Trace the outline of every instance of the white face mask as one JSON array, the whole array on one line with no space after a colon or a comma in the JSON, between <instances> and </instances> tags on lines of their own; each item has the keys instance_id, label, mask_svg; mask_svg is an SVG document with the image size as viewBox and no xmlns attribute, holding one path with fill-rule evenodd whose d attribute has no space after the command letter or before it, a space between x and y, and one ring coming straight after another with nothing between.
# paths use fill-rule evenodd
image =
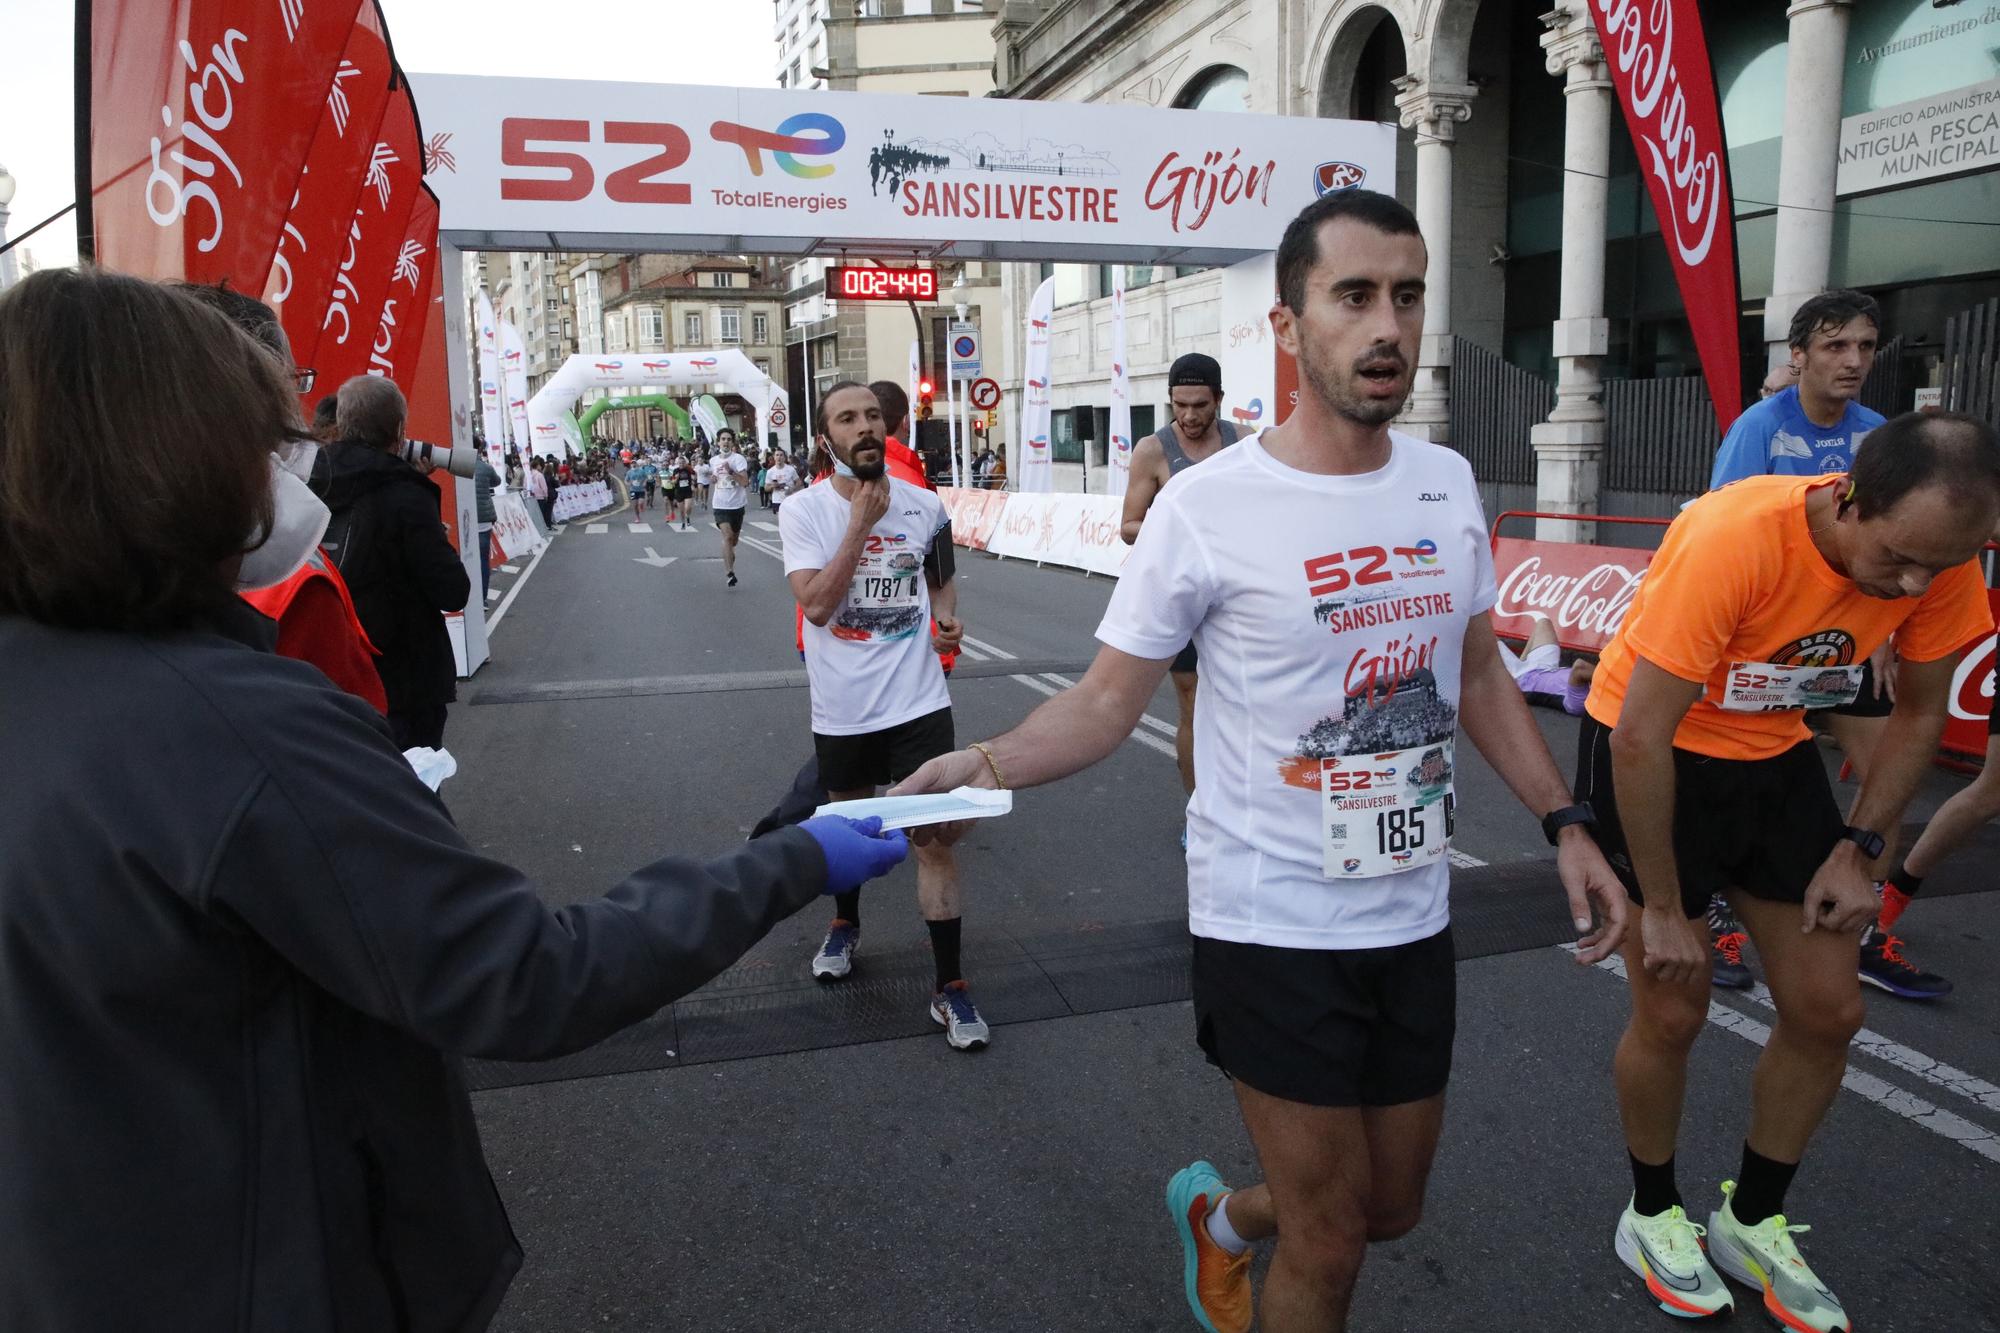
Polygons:
<instances>
[{"instance_id":1,"label":"white face mask","mask_svg":"<svg viewBox=\"0 0 2000 1333\"><path fill-rule=\"evenodd\" d=\"M238 591L267 588L280 584L297 572L312 554L324 534L330 518L328 507L274 453L271 457L273 516L272 530L262 545L245 554L237 578Z\"/></svg>"}]
</instances>

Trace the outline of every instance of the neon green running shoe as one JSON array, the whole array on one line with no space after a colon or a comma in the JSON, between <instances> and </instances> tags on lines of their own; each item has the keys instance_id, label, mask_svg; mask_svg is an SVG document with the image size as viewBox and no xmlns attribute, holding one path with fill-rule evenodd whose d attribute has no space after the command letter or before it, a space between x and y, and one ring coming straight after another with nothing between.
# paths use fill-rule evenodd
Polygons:
<instances>
[{"instance_id":1,"label":"neon green running shoe","mask_svg":"<svg viewBox=\"0 0 2000 1333\"><path fill-rule=\"evenodd\" d=\"M1809 1226L1790 1224L1781 1213L1750 1227L1737 1221L1729 1205L1736 1183L1726 1180L1721 1187L1725 1203L1711 1214L1708 1231L1710 1255L1716 1267L1742 1283L1763 1289L1765 1312L1783 1328L1800 1333L1851 1333L1852 1325L1843 1307L1804 1261L1792 1237L1810 1230Z\"/></svg>"},{"instance_id":2,"label":"neon green running shoe","mask_svg":"<svg viewBox=\"0 0 2000 1333\"><path fill-rule=\"evenodd\" d=\"M1654 1216L1639 1215L1629 1202L1619 1221L1614 1240L1615 1250L1620 1260L1643 1280L1649 1293L1666 1313L1683 1319L1708 1318L1733 1311L1733 1296L1707 1260L1701 1241L1705 1229L1691 1220L1679 1205Z\"/></svg>"}]
</instances>

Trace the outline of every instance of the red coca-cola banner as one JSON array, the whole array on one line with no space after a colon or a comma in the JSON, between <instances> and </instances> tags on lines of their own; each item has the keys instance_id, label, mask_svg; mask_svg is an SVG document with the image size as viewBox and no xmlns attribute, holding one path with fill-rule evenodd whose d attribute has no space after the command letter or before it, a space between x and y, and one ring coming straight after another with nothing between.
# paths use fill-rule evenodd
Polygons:
<instances>
[{"instance_id":1,"label":"red coca-cola banner","mask_svg":"<svg viewBox=\"0 0 2000 1333\"><path fill-rule=\"evenodd\" d=\"M429 189L421 189L398 254L369 359L368 373L390 377L408 396L413 390L419 349L431 311L431 282L436 262L439 206Z\"/></svg>"},{"instance_id":2,"label":"red coca-cola banner","mask_svg":"<svg viewBox=\"0 0 2000 1333\"><path fill-rule=\"evenodd\" d=\"M84 249L104 266L151 278L212 282L227 279L241 290L261 290L325 98L361 0L93 0L83 65L89 72L88 120L78 127L79 233Z\"/></svg>"},{"instance_id":3,"label":"red coca-cola banner","mask_svg":"<svg viewBox=\"0 0 2000 1333\"><path fill-rule=\"evenodd\" d=\"M1653 553L1644 550L1497 537L1492 544L1499 597L1491 614L1496 632L1505 637L1527 638L1538 615L1551 621L1563 646L1600 653L1615 634L1640 585Z\"/></svg>"},{"instance_id":4,"label":"red coca-cola banner","mask_svg":"<svg viewBox=\"0 0 2000 1333\"><path fill-rule=\"evenodd\" d=\"M309 366L345 249L345 239L391 96L399 87L376 4L364 5L342 53L285 220L264 298L278 310L301 366Z\"/></svg>"},{"instance_id":5,"label":"red coca-cola banner","mask_svg":"<svg viewBox=\"0 0 2000 1333\"><path fill-rule=\"evenodd\" d=\"M1951 691L1950 710L1942 742L1944 749L1974 755L1984 755L1988 742L1988 722L1994 703L1994 668L2000 644L1994 635L1988 635L1968 646L1956 669ZM1988 599L1996 621L2000 623L2000 589L1988 588Z\"/></svg>"},{"instance_id":6,"label":"red coca-cola banner","mask_svg":"<svg viewBox=\"0 0 2000 1333\"><path fill-rule=\"evenodd\" d=\"M411 216L421 193L422 165L418 125L407 88L399 88L390 100L341 249L341 258L310 361L300 356L300 365L310 364L319 372L319 391L332 392L347 379L367 372L386 297L394 280Z\"/></svg>"},{"instance_id":7,"label":"red coca-cola banner","mask_svg":"<svg viewBox=\"0 0 2000 1333\"><path fill-rule=\"evenodd\" d=\"M1711 63L1696 0L1588 0L1675 273L1720 428L1725 431L1741 412L1740 293L1728 159Z\"/></svg>"}]
</instances>

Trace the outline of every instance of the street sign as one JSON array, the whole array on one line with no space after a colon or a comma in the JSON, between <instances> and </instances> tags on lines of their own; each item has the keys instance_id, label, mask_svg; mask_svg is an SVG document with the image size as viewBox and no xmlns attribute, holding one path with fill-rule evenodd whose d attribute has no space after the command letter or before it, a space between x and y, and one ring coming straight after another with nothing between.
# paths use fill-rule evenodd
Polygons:
<instances>
[{"instance_id":1,"label":"street sign","mask_svg":"<svg viewBox=\"0 0 2000 1333\"><path fill-rule=\"evenodd\" d=\"M781 428L786 425L788 418L787 410L782 403L773 403L769 412L769 425L773 428Z\"/></svg>"},{"instance_id":2,"label":"street sign","mask_svg":"<svg viewBox=\"0 0 2000 1333\"><path fill-rule=\"evenodd\" d=\"M952 379L962 381L978 378L982 372L979 329L974 324L954 322L950 325L948 333L949 373Z\"/></svg>"},{"instance_id":3,"label":"street sign","mask_svg":"<svg viewBox=\"0 0 2000 1333\"><path fill-rule=\"evenodd\" d=\"M1001 389L997 381L991 378L979 378L974 380L969 387L969 398L972 407L980 412L989 411L998 406L1001 396Z\"/></svg>"}]
</instances>

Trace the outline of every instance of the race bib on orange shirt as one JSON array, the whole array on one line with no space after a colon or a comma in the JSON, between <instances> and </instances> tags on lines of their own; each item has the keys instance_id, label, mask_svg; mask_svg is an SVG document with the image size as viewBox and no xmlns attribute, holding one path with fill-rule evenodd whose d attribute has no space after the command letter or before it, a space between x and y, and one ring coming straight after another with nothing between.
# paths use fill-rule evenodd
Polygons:
<instances>
[{"instance_id":1,"label":"race bib on orange shirt","mask_svg":"<svg viewBox=\"0 0 2000 1333\"><path fill-rule=\"evenodd\" d=\"M1720 707L1728 712L1751 713L1836 707L1854 702L1860 693L1863 666L1797 666L1737 661L1729 666Z\"/></svg>"}]
</instances>

